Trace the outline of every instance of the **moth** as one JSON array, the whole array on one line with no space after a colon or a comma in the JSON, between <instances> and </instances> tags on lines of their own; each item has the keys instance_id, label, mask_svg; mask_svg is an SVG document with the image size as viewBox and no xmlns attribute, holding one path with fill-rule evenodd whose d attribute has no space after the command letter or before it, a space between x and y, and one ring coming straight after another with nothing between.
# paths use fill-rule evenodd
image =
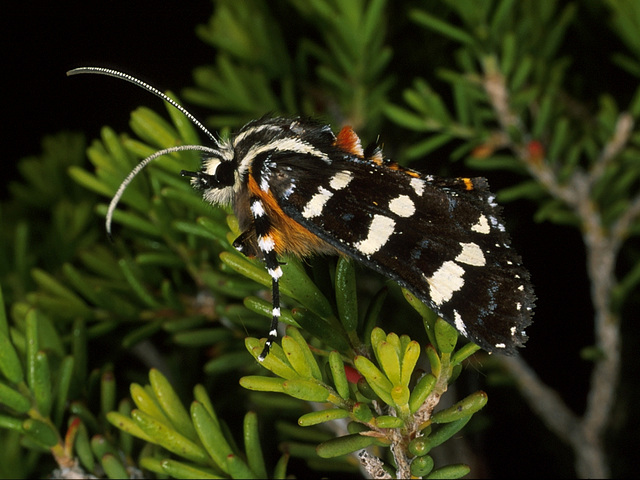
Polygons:
<instances>
[{"instance_id":1,"label":"moth","mask_svg":"<svg viewBox=\"0 0 640 480\"><path fill-rule=\"evenodd\" d=\"M529 273L513 249L498 206L485 178L442 178L405 168L385 157L380 147L364 149L358 136L350 127L343 127L336 136L329 125L305 118L264 117L248 123L228 140L220 141L184 108L155 88L125 73L100 67L83 67L69 71L68 75L87 73L107 75L128 81L158 96L186 115L211 140L212 146L184 145L160 150L138 164L124 180L109 205L106 222L108 233L116 205L132 179L150 162L164 154L185 150L198 150L204 155L200 171L181 171L208 203L232 206L242 232L232 245L246 255L262 259L272 280L272 323L260 360L264 359L277 336L280 307L279 282L283 274L278 258L285 254L300 256L323 254L347 256L392 279L407 289L470 340L489 352L512 354L527 341L525 328L531 324L535 299Z\"/></svg>"}]
</instances>

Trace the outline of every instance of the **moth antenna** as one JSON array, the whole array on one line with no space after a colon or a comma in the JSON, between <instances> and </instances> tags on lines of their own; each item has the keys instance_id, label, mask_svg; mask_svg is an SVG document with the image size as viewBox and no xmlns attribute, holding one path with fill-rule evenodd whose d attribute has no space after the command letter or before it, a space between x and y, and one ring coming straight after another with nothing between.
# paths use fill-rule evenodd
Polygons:
<instances>
[{"instance_id":1,"label":"moth antenna","mask_svg":"<svg viewBox=\"0 0 640 480\"><path fill-rule=\"evenodd\" d=\"M125 190L138 173L147 166L150 162L163 155L175 152L190 150L213 154L218 154L217 150L205 146L195 145L182 145L167 148L156 152L143 160L136 165L122 182L115 194L112 198L107 211L106 220L105 225L108 237L112 240L111 230L111 226L113 214Z\"/></svg>"},{"instance_id":2,"label":"moth antenna","mask_svg":"<svg viewBox=\"0 0 640 480\"><path fill-rule=\"evenodd\" d=\"M121 79L140 87L145 90L157 96L168 103L186 116L190 121L210 138L214 142L216 146L220 146L218 139L193 115L175 101L154 87L128 74L116 70L100 67L81 67L67 71L67 77L79 74L99 74ZM138 173L148 165L153 160L163 155L175 152L191 150L206 153L215 154L219 152L215 149L204 146L196 145L182 145L168 148L158 151L146 158L136 165L122 182L112 199L108 208L105 225L108 237L112 240L111 229L111 225L114 212L125 190Z\"/></svg>"},{"instance_id":3,"label":"moth antenna","mask_svg":"<svg viewBox=\"0 0 640 480\"><path fill-rule=\"evenodd\" d=\"M72 76L78 74L99 74L118 78L134 84L155 95L167 102L182 113L197 127L202 131L217 145L219 144L217 138L193 115L178 103L156 88L128 74L116 70L100 67L80 67L66 72L67 76Z\"/></svg>"}]
</instances>

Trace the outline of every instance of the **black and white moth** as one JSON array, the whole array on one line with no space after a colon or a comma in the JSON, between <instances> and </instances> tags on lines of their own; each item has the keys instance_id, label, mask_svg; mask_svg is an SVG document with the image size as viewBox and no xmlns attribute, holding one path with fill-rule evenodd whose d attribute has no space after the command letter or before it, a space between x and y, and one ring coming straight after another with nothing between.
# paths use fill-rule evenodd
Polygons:
<instances>
[{"instance_id":1,"label":"black and white moth","mask_svg":"<svg viewBox=\"0 0 640 480\"><path fill-rule=\"evenodd\" d=\"M202 194L204 200L213 204L232 205L242 232L233 245L246 255L263 259L272 280L273 312L271 328L260 359L264 359L276 337L280 314L279 281L283 273L277 258L281 255L339 254L352 258L398 282L431 308L464 336L487 351L513 354L527 339L525 328L531 324L535 298L529 274L512 248L497 205L485 178L440 178L404 168L384 157L380 148L363 149L357 135L348 126L335 135L330 127L309 119L268 117L250 122L228 140L221 142L184 108L153 87L127 74L99 67L81 67L67 74L96 73L124 79L157 95L182 112L211 139L213 146L187 145L164 149L143 160L125 179L110 204L107 216L108 232L114 210L127 185L149 162L166 153L184 150L199 150L205 155L199 172L181 171Z\"/></svg>"}]
</instances>

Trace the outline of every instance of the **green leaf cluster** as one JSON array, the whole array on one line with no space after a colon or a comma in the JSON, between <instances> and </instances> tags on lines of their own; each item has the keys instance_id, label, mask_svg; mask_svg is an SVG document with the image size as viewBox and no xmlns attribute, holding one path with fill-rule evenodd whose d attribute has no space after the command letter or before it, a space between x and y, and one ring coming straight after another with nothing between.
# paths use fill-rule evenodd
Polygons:
<instances>
[{"instance_id":1,"label":"green leaf cluster","mask_svg":"<svg viewBox=\"0 0 640 480\"><path fill-rule=\"evenodd\" d=\"M216 2L216 11L207 24L196 29L201 39L217 49L215 65L197 68L194 73L196 88L185 89L185 98L191 102L214 109L216 115L206 120L215 129L236 128L251 120L262 117L265 113L287 115L323 115L341 123L351 125L366 136L373 138L378 132L382 118L382 107L394 80L385 71L393 54L386 42L385 0L343 2L334 0L274 2L255 0L240 2L222 0ZM295 42L291 42L291 31L296 22L282 22L282 18L295 18L304 26Z\"/></svg>"},{"instance_id":2,"label":"green leaf cluster","mask_svg":"<svg viewBox=\"0 0 640 480\"><path fill-rule=\"evenodd\" d=\"M370 347L358 346L329 351L311 346L296 327L289 325L280 345L275 344L261 365L276 376L253 375L242 377L239 384L251 391L281 393L304 401L320 403L325 405L298 418L298 425L307 427L338 420L347 421L347 434L322 442L316 449L322 459L342 456L370 447L376 447L380 453L387 448L394 454L386 468L408 475L419 472L426 477L433 472L433 460L425 460L431 448L438 446L459 431L488 401L483 391L471 394L453 406L433 414L434 408L450 382L460 374L463 361L479 349L476 345L466 344L455 351L458 335L454 328L437 317L406 291L405 296L421 315L432 343L426 347L423 360L427 360L431 372L419 374L416 369L422 352L420 345L405 335L387 334L377 326L370 331ZM325 326L343 334L342 342L325 336L325 344L336 346L342 343L348 347L350 338L361 338L359 332L368 322L358 322L357 306L354 301L355 273L350 262L342 258L335 269L337 322ZM246 347L257 360L264 346L264 340L246 338ZM368 309L367 316L377 314L379 302L374 296L373 309ZM264 308L264 316L270 316L270 309ZM411 450L413 444L419 441L421 446ZM468 473L461 465L460 476ZM431 462L428 470L423 462ZM387 454L377 453L385 459ZM314 323L323 322L319 317Z\"/></svg>"},{"instance_id":3,"label":"green leaf cluster","mask_svg":"<svg viewBox=\"0 0 640 480\"><path fill-rule=\"evenodd\" d=\"M593 178L592 199L601 213L605 226L611 226L625 212L640 180L636 135L602 164L602 157L613 137L622 135L620 121L633 122L640 117L640 88L636 90L629 104L621 107L611 93L601 94L595 111L585 120L586 112L576 106L581 99L572 97L566 87L572 80L570 59L559 55L559 49L576 17L577 6L573 3L496 1L482 2L443 0L453 20L443 20L434 5L414 8L408 15L417 27L425 29L427 34L444 36L455 50L452 63L436 70L437 80L449 84L449 95L436 91L425 77L415 77L412 86L402 91L406 105L388 104L384 110L389 118L405 128L429 135L407 146L404 156L408 160L420 158L447 144L453 145L452 159L465 159L469 167L485 170L508 170L518 174L534 176L498 193L498 200L505 202L522 199L535 200L539 206L535 220L575 226L580 222L571 199L559 199L548 196L550 186L536 177L544 164L560 182L569 184L577 171ZM633 49L639 7L633 2L612 2L614 23L619 27L615 32ZM631 56L617 55L618 60L634 73L639 72ZM637 57L637 47L632 53Z\"/></svg>"},{"instance_id":4,"label":"green leaf cluster","mask_svg":"<svg viewBox=\"0 0 640 480\"><path fill-rule=\"evenodd\" d=\"M267 474L258 433L257 415L251 411L245 415L243 425L244 451L239 451L227 425L218 418L209 395L202 385L195 385L193 394L194 399L188 412L182 404L177 394L168 381L158 370L152 369L149 375L150 385L144 387L135 383L130 386L131 396L137 408L132 409L128 414L112 411L105 416L109 422L124 432L163 449L149 449L139 460L139 465L148 471L177 478L266 478ZM273 474L274 478L283 478L288 456L281 457ZM162 452L170 452L183 460L177 460Z\"/></svg>"}]
</instances>

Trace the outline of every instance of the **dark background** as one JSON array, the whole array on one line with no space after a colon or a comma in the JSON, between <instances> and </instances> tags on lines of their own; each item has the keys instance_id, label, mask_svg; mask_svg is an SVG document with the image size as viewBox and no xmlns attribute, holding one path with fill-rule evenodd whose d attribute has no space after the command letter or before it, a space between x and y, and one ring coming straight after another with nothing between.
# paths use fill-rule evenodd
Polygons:
<instances>
[{"instance_id":1,"label":"dark background","mask_svg":"<svg viewBox=\"0 0 640 480\"><path fill-rule=\"evenodd\" d=\"M176 92L192 83L191 71L195 66L213 63L214 50L200 41L194 33L196 25L205 23L213 10L213 3L205 0L183 1L115 1L107 2L66 2L60 3L30 2L20 6L10 3L0 20L2 31L2 60L4 87L2 93L2 199L6 199L6 183L16 177L15 165L19 158L39 153L42 135L65 130L83 131L89 140L98 137L102 125L110 125L117 131L127 131L130 111L142 104L162 112L159 99L125 82L99 76L66 77L65 71L78 66L107 66L126 71L152 84L161 90L171 89ZM520 202L506 206L505 213L517 248L531 272L539 299L534 325L527 330L531 338L523 355L546 382L558 390L570 407L580 414L584 407L591 365L579 357L579 350L593 343L593 317L585 268L583 243L575 228L533 223L534 205ZM488 408L499 422L502 410L511 421L520 417L522 424L505 423L494 426L493 434L504 468L509 465L509 458L530 472L572 472L571 453L541 424L513 390L491 391ZM510 181L501 177L492 182L495 188ZM187 106L196 116L203 117L197 108ZM541 465L547 457L557 464ZM558 464L558 457L564 457L566 463ZM493 471L499 476L508 472ZM543 446L539 452L534 445Z\"/></svg>"},{"instance_id":2,"label":"dark background","mask_svg":"<svg viewBox=\"0 0 640 480\"><path fill-rule=\"evenodd\" d=\"M110 125L117 131L126 130L130 111L138 105L161 106L160 101L125 83L101 77L66 77L65 72L74 67L92 65L121 69L147 80L162 90L171 89L175 91L191 83L191 70L197 65L212 62L214 51L198 39L194 33L196 25L206 23L213 10L213 3L205 0L175 1L124 0L88 2L73 1L59 2L29 1L19 5L11 2L5 6L1 17L3 84L2 104L3 121L3 178L13 177L14 165L20 157L39 153L42 135L66 129L84 131L88 139L97 138L101 126Z\"/></svg>"}]
</instances>

